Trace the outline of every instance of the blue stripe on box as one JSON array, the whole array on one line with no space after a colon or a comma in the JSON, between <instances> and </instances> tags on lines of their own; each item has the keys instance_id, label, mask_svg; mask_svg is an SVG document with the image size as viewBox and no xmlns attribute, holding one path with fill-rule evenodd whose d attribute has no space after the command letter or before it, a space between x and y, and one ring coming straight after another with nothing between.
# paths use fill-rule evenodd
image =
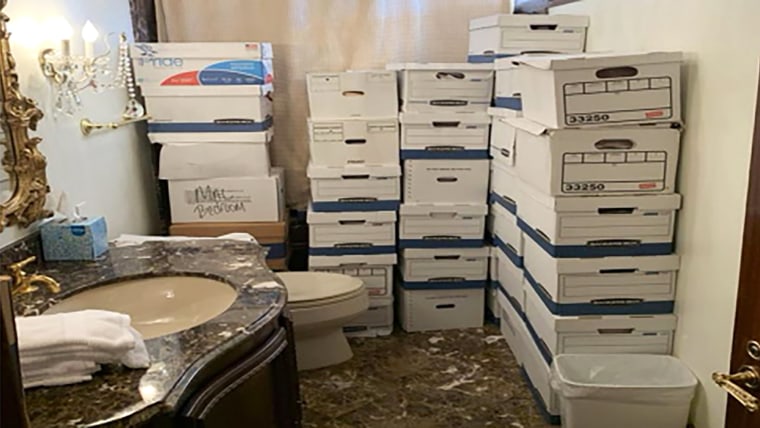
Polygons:
<instances>
[{"instance_id":1,"label":"blue stripe on box","mask_svg":"<svg viewBox=\"0 0 760 428\"><path fill-rule=\"evenodd\" d=\"M504 54L495 53L491 54L472 54L468 55L467 63L493 63L497 59L501 58L505 58L515 56L514 54Z\"/></svg>"},{"instance_id":2,"label":"blue stripe on box","mask_svg":"<svg viewBox=\"0 0 760 428\"><path fill-rule=\"evenodd\" d=\"M393 245L386 246L367 246L345 247L309 247L309 255L320 256L360 255L392 254L395 254L397 248Z\"/></svg>"},{"instance_id":3,"label":"blue stripe on box","mask_svg":"<svg viewBox=\"0 0 760 428\"><path fill-rule=\"evenodd\" d=\"M457 239L443 238L439 239L432 238L428 239L399 239L399 248L476 248L484 247L484 240L480 239Z\"/></svg>"},{"instance_id":4,"label":"blue stripe on box","mask_svg":"<svg viewBox=\"0 0 760 428\"><path fill-rule=\"evenodd\" d=\"M542 416L548 424L557 426L561 425L561 417L558 415L552 415L549 411L540 393L534 385L529 377L527 372L521 364L520 368L520 372L527 385L530 392L539 409Z\"/></svg>"},{"instance_id":5,"label":"blue stripe on box","mask_svg":"<svg viewBox=\"0 0 760 428\"><path fill-rule=\"evenodd\" d=\"M495 107L503 108L511 110L522 111L522 102L520 97L495 97L493 103Z\"/></svg>"},{"instance_id":6,"label":"blue stripe on box","mask_svg":"<svg viewBox=\"0 0 760 428\"><path fill-rule=\"evenodd\" d=\"M167 132L259 132L267 130L272 126L273 122L271 117L261 122L241 123L237 122L233 123L218 123L196 122L174 122L170 123L152 122L148 123L148 132L158 133Z\"/></svg>"},{"instance_id":7,"label":"blue stripe on box","mask_svg":"<svg viewBox=\"0 0 760 428\"><path fill-rule=\"evenodd\" d=\"M519 256L512 247L503 241L498 235L494 235L493 238L495 244L509 259L516 267L521 268L523 267L523 257Z\"/></svg>"},{"instance_id":8,"label":"blue stripe on box","mask_svg":"<svg viewBox=\"0 0 760 428\"><path fill-rule=\"evenodd\" d=\"M493 313L490 308L486 306L484 314L485 314L485 320L487 323L496 324L498 327L500 322L500 317Z\"/></svg>"},{"instance_id":9,"label":"blue stripe on box","mask_svg":"<svg viewBox=\"0 0 760 428\"><path fill-rule=\"evenodd\" d=\"M494 204L498 204L505 208L509 212L516 215L517 213L517 208L516 204L493 192L491 192L489 196L489 203Z\"/></svg>"},{"instance_id":10,"label":"blue stripe on box","mask_svg":"<svg viewBox=\"0 0 760 428\"><path fill-rule=\"evenodd\" d=\"M273 244L261 244L269 250L266 257L267 260L272 259L278 259L286 257L286 247L285 243L277 243Z\"/></svg>"},{"instance_id":11,"label":"blue stripe on box","mask_svg":"<svg viewBox=\"0 0 760 428\"><path fill-rule=\"evenodd\" d=\"M485 149L481 150L468 150L464 149L458 150L442 150L408 149L403 149L401 152L401 160L412 159L489 159L489 151Z\"/></svg>"},{"instance_id":12,"label":"blue stripe on box","mask_svg":"<svg viewBox=\"0 0 760 428\"><path fill-rule=\"evenodd\" d=\"M497 280L495 280L491 279L490 281L489 279L487 286L489 289L498 290L501 286L500 282Z\"/></svg>"},{"instance_id":13,"label":"blue stripe on box","mask_svg":"<svg viewBox=\"0 0 760 428\"><path fill-rule=\"evenodd\" d=\"M474 280L452 281L404 281L402 280L400 284L402 288L409 290L436 290L465 289L484 289L487 285L487 280Z\"/></svg>"},{"instance_id":14,"label":"blue stripe on box","mask_svg":"<svg viewBox=\"0 0 760 428\"><path fill-rule=\"evenodd\" d=\"M515 297L514 297L505 289L501 283L498 283L498 288L499 292L503 294L507 299L510 304L517 313L520 318L524 321L527 319L526 315L522 307Z\"/></svg>"},{"instance_id":15,"label":"blue stripe on box","mask_svg":"<svg viewBox=\"0 0 760 428\"><path fill-rule=\"evenodd\" d=\"M331 212L354 211L394 211L399 209L400 201L396 200L384 200L380 201L360 201L352 202L340 201L320 202L312 201L312 210L316 212Z\"/></svg>"},{"instance_id":16,"label":"blue stripe on box","mask_svg":"<svg viewBox=\"0 0 760 428\"><path fill-rule=\"evenodd\" d=\"M533 289L537 294L550 312L555 315L562 316L603 315L633 315L656 314L668 314L673 312L674 308L674 301L634 301L637 299L610 299L607 304L603 299L598 303L557 303L550 299L551 297L541 284L537 282L526 268L523 273Z\"/></svg>"},{"instance_id":17,"label":"blue stripe on box","mask_svg":"<svg viewBox=\"0 0 760 428\"><path fill-rule=\"evenodd\" d=\"M535 242L551 256L557 258L584 258L603 257L626 256L663 255L673 254L673 242L659 243L631 243L620 240L618 245L613 243L602 245L553 245L536 232L530 225L518 217L518 226Z\"/></svg>"}]
</instances>

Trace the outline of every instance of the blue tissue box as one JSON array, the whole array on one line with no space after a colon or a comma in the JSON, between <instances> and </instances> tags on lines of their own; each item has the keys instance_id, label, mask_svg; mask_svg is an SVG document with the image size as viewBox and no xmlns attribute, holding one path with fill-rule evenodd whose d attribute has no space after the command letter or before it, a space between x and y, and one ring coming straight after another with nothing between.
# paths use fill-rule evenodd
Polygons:
<instances>
[{"instance_id":1,"label":"blue tissue box","mask_svg":"<svg viewBox=\"0 0 760 428\"><path fill-rule=\"evenodd\" d=\"M44 259L49 261L76 260L93 260L105 253L108 249L106 220L102 217L95 217L76 222L58 222L52 221L45 224L41 227L41 235Z\"/></svg>"}]
</instances>

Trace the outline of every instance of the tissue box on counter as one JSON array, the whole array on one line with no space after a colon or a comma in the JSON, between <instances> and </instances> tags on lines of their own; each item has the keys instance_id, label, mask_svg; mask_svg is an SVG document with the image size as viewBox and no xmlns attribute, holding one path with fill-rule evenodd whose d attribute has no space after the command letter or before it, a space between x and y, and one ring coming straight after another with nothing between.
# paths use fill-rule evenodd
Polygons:
<instances>
[{"instance_id":1,"label":"tissue box on counter","mask_svg":"<svg viewBox=\"0 0 760 428\"><path fill-rule=\"evenodd\" d=\"M93 260L105 253L108 248L107 228L105 218L101 216L77 221L51 221L44 224L41 228L41 234L44 258L48 261L79 260Z\"/></svg>"}]
</instances>

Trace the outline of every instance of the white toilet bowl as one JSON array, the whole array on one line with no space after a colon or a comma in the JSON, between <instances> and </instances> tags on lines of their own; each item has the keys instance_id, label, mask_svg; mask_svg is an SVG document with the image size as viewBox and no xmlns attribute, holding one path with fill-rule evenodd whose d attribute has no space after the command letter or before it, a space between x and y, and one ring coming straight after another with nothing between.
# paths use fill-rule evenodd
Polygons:
<instances>
[{"instance_id":1,"label":"white toilet bowl","mask_svg":"<svg viewBox=\"0 0 760 428\"><path fill-rule=\"evenodd\" d=\"M362 280L345 275L319 272L285 272L278 274L288 291L288 306L292 314L296 344L297 365L299 370L310 370L338 364L348 360L353 356L349 345L342 331L342 327L368 309L369 299Z\"/></svg>"}]
</instances>

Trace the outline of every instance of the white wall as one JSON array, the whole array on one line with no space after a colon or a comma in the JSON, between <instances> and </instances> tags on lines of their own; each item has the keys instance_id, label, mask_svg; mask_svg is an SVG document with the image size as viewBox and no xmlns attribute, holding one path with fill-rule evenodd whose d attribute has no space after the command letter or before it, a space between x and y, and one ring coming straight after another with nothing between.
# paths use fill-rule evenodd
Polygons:
<instances>
[{"instance_id":1,"label":"white wall","mask_svg":"<svg viewBox=\"0 0 760 428\"><path fill-rule=\"evenodd\" d=\"M685 123L679 184L684 200L677 231L677 248L682 260L676 303L679 322L674 353L693 369L702 383L693 410L693 420L697 428L716 428L724 426L726 395L709 380L711 372L728 370L732 336L754 114L758 77L758 56L760 40L757 36L757 19L760 15L760 1L676 0L585 0L556 8L551 13L574 13L591 15L591 24L588 41L588 50L679 50L685 52Z\"/></svg>"},{"instance_id":2,"label":"white wall","mask_svg":"<svg viewBox=\"0 0 760 428\"><path fill-rule=\"evenodd\" d=\"M89 215L105 215L111 237L123 233L150 233L155 231L157 223L156 197L150 179L151 175L148 143L137 132L134 126L85 137L79 132L78 123L82 117L108 122L118 119L126 101L126 93L124 89L95 94L89 89L83 96L84 108L73 117L55 117L51 105L51 92L36 63L40 47L54 47L53 43L46 41L35 45L33 37L25 37L22 31L11 37L11 47L18 63L17 70L19 74L23 93L37 101L45 115L35 135L42 137L43 142L39 147L48 159L47 177L54 191L65 191L71 204L86 201L85 213ZM131 38L131 23L127 0L10 0L5 10L12 23L22 21L33 21L40 25L39 31L44 32L44 21L51 16L64 16L76 29L73 44L74 50L81 50L80 28L89 18L102 34L110 32L126 32ZM8 244L31 232L34 228L26 229L9 228L0 235L0 246Z\"/></svg>"}]
</instances>

